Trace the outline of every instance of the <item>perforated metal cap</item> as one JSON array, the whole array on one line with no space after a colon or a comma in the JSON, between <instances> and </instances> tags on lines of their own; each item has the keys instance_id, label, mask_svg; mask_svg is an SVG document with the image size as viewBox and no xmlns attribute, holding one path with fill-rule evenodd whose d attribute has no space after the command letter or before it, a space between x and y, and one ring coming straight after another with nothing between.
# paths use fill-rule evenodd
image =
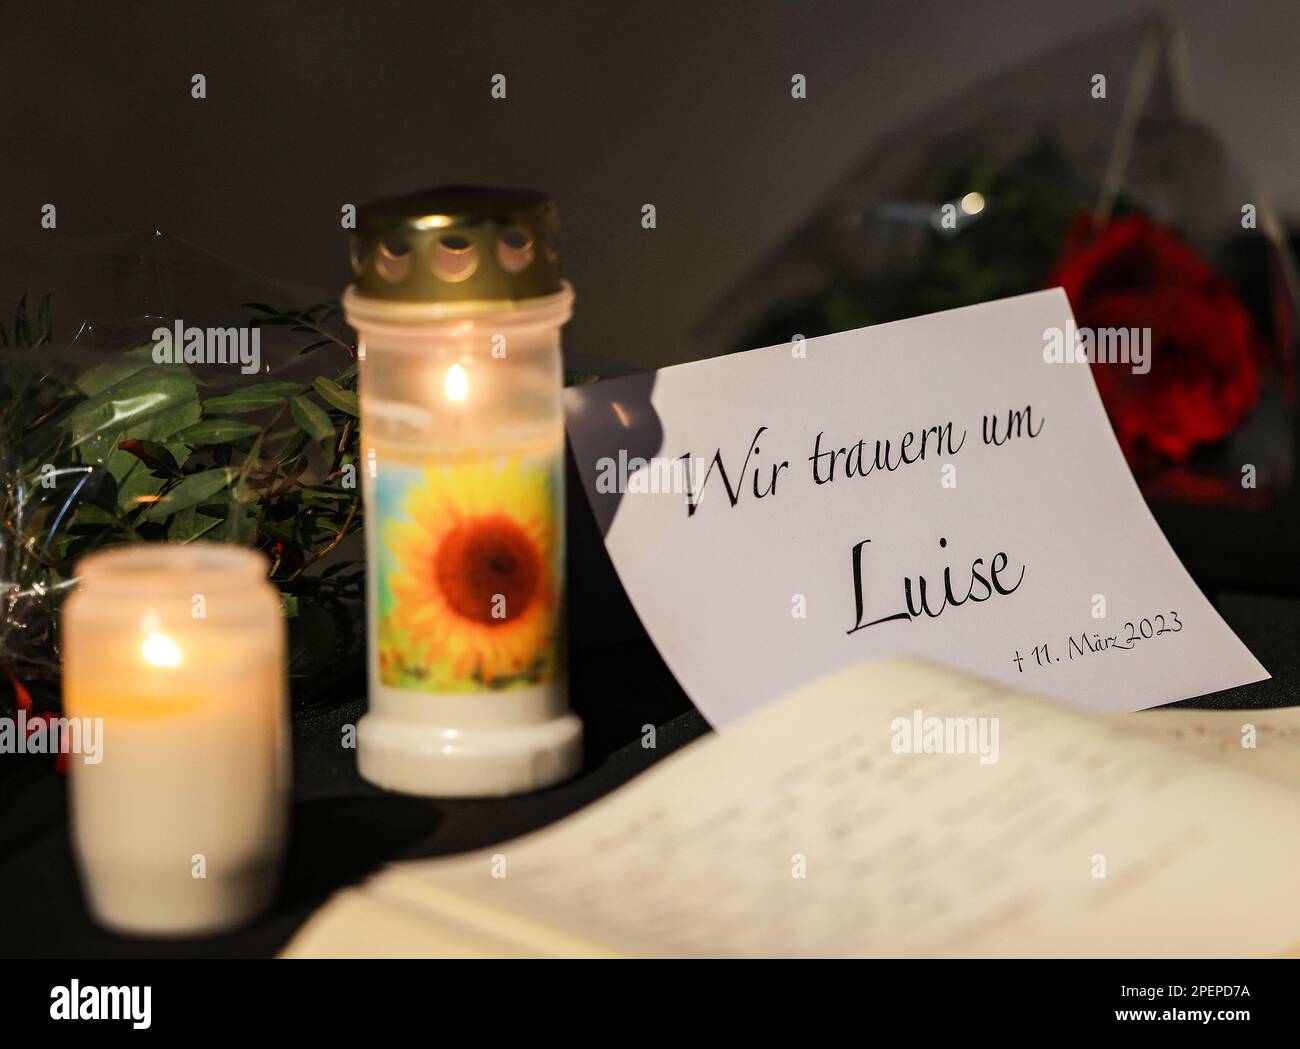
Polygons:
<instances>
[{"instance_id":1,"label":"perforated metal cap","mask_svg":"<svg viewBox=\"0 0 1300 1049\"><path fill-rule=\"evenodd\" d=\"M558 210L552 198L537 191L466 186L446 186L365 204L359 208L351 252L356 292L366 297L401 302L460 302L474 300L520 300L555 294L563 289L558 262Z\"/></svg>"}]
</instances>

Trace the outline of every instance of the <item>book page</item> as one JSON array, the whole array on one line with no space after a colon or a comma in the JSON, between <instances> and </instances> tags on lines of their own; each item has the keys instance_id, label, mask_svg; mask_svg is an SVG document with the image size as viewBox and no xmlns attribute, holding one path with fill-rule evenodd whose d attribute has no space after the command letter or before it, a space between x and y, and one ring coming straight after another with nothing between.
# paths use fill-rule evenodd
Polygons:
<instances>
[{"instance_id":1,"label":"book page","mask_svg":"<svg viewBox=\"0 0 1300 1049\"><path fill-rule=\"evenodd\" d=\"M1282 954L1300 942L1300 895L1293 884L1300 865L1300 793L1280 783L1200 760L1129 730L951 671L914 661L887 660L839 670L666 760L615 794L547 830L465 857L405 864L384 873L363 890L436 925L447 916L514 944L517 953L654 956L1222 956ZM292 956L332 952L328 907L289 949ZM439 936L429 938L428 954L465 953ZM372 953L392 953L377 941Z\"/></svg>"},{"instance_id":2,"label":"book page","mask_svg":"<svg viewBox=\"0 0 1300 1049\"><path fill-rule=\"evenodd\" d=\"M1116 715L1108 719L1111 723L1180 749L1254 774L1278 779L1300 789L1300 708L1206 710L1171 708Z\"/></svg>"}]
</instances>

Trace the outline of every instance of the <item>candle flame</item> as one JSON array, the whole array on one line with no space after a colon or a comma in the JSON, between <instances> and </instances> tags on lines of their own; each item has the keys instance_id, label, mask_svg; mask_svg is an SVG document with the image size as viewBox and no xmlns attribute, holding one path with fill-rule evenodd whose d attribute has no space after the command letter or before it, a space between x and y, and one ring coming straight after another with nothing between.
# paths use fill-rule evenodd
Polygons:
<instances>
[{"instance_id":1,"label":"candle flame","mask_svg":"<svg viewBox=\"0 0 1300 1049\"><path fill-rule=\"evenodd\" d=\"M145 661L153 666L164 667L174 667L180 665L182 658L182 653L176 642L166 635L159 633L150 633L145 639L140 650Z\"/></svg>"},{"instance_id":2,"label":"candle flame","mask_svg":"<svg viewBox=\"0 0 1300 1049\"><path fill-rule=\"evenodd\" d=\"M453 363L447 371L444 382L444 390L448 399L452 401L463 401L467 398L469 385L469 378L465 369L458 363Z\"/></svg>"}]
</instances>

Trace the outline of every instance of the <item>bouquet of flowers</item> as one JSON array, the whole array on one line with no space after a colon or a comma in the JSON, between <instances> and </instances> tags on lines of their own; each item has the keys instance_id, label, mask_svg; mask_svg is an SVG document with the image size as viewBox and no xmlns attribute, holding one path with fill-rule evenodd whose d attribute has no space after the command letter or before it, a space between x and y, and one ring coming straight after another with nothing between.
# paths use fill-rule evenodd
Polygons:
<instances>
[{"instance_id":1,"label":"bouquet of flowers","mask_svg":"<svg viewBox=\"0 0 1300 1049\"><path fill-rule=\"evenodd\" d=\"M705 355L784 342L1056 286L1066 289L1080 329L1144 331L1150 357L1141 370L1094 363L1093 373L1122 447L1149 497L1255 506L1286 489L1292 477L1297 288L1295 258L1263 201L1245 182L1215 138L1187 114L1173 30L1158 20L1071 44L1000 76L876 147L802 227L710 312L697 330Z\"/></svg>"},{"instance_id":2,"label":"bouquet of flowers","mask_svg":"<svg viewBox=\"0 0 1300 1049\"><path fill-rule=\"evenodd\" d=\"M358 628L363 568L355 537L362 523L357 447L356 352L333 307L304 290L274 284L182 243L156 234L61 242L49 250L19 249L0 262L0 286L19 289L0 314L0 680L9 682L13 703L43 705L58 701L58 606L75 583L74 566L83 555L102 546L145 540L234 542L263 550L290 624L290 679L301 700L363 667L363 631Z\"/></svg>"}]
</instances>

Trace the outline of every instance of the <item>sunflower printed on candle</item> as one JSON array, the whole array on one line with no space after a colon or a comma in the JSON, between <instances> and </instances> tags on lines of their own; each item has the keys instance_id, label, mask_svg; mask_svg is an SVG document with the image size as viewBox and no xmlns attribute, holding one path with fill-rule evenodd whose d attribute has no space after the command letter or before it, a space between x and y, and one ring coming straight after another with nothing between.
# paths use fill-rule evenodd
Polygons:
<instances>
[{"instance_id":1,"label":"sunflower printed on candle","mask_svg":"<svg viewBox=\"0 0 1300 1049\"><path fill-rule=\"evenodd\" d=\"M434 691L458 691L532 684L554 677L560 670L562 647L557 628L562 566L558 538L557 488L550 467L530 463L517 456L501 461L466 458L429 464L406 485L398 516L386 522L383 588L390 604L379 624L380 678L388 686Z\"/></svg>"}]
</instances>

